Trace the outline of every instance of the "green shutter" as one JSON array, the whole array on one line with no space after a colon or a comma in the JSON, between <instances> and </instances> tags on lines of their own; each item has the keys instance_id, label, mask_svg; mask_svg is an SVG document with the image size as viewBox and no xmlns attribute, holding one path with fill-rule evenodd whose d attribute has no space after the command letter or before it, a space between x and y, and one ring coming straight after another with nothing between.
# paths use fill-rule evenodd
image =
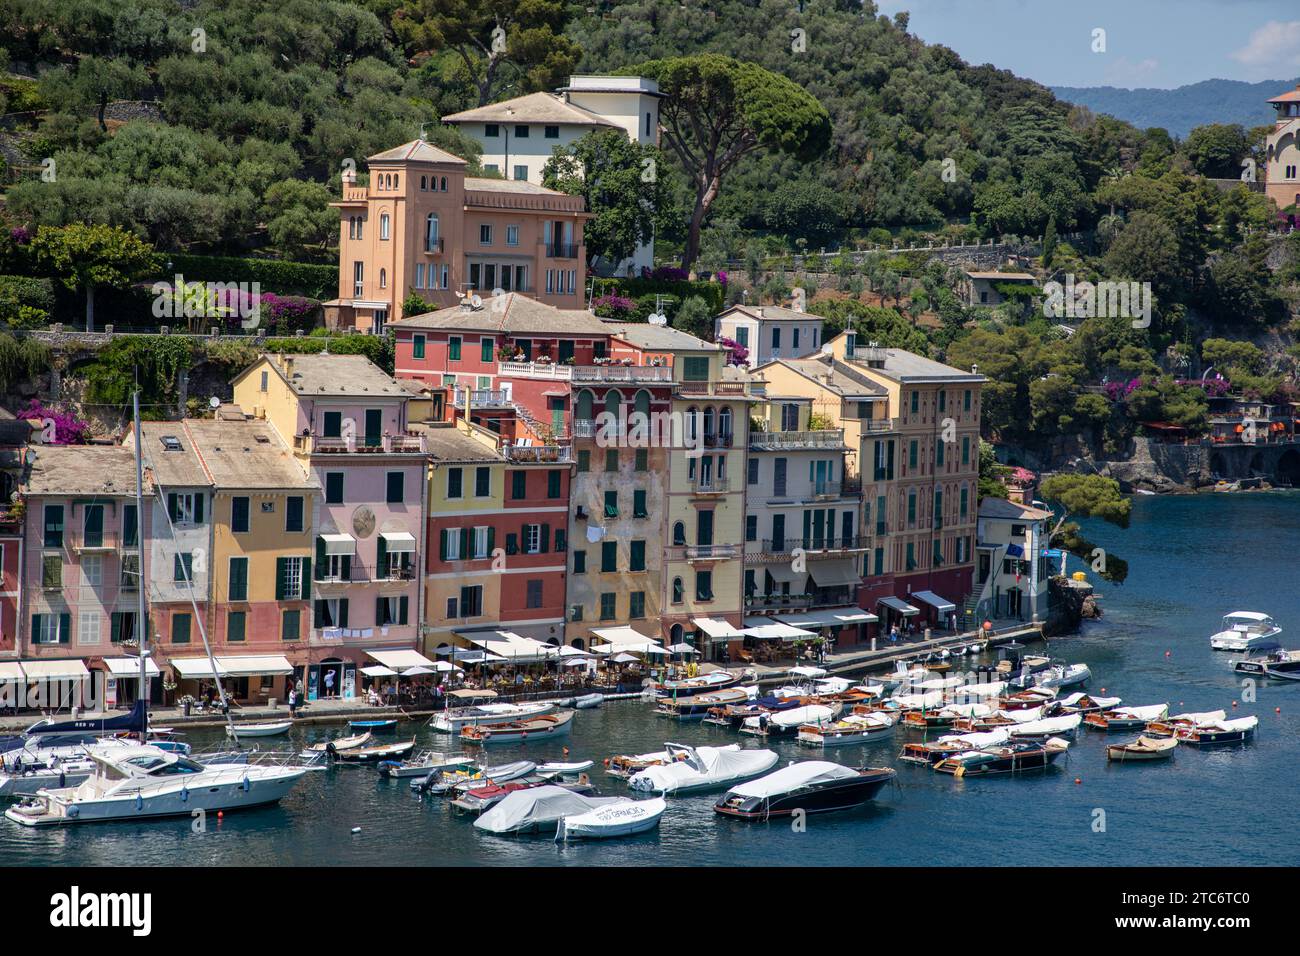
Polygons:
<instances>
[{"instance_id":1,"label":"green shutter","mask_svg":"<svg viewBox=\"0 0 1300 956\"><path fill-rule=\"evenodd\" d=\"M540 553L547 553L549 549L550 527L548 524L542 524L540 527L539 541Z\"/></svg>"},{"instance_id":2,"label":"green shutter","mask_svg":"<svg viewBox=\"0 0 1300 956\"><path fill-rule=\"evenodd\" d=\"M469 558L471 554L471 529L462 528L460 536L460 558L464 560Z\"/></svg>"},{"instance_id":3,"label":"green shutter","mask_svg":"<svg viewBox=\"0 0 1300 956\"><path fill-rule=\"evenodd\" d=\"M305 600L309 600L311 596L311 581L312 559L304 556L301 577L301 598Z\"/></svg>"},{"instance_id":4,"label":"green shutter","mask_svg":"<svg viewBox=\"0 0 1300 956\"><path fill-rule=\"evenodd\" d=\"M121 612L112 612L110 615L110 643L116 643L120 642L121 636Z\"/></svg>"},{"instance_id":5,"label":"green shutter","mask_svg":"<svg viewBox=\"0 0 1300 956\"><path fill-rule=\"evenodd\" d=\"M275 593L277 601L285 600L287 596L287 573L288 559L283 557L276 557L276 586Z\"/></svg>"},{"instance_id":6,"label":"green shutter","mask_svg":"<svg viewBox=\"0 0 1300 956\"><path fill-rule=\"evenodd\" d=\"M440 559L444 561L448 560L448 530L444 528L440 530L440 545L439 549Z\"/></svg>"},{"instance_id":7,"label":"green shutter","mask_svg":"<svg viewBox=\"0 0 1300 956\"><path fill-rule=\"evenodd\" d=\"M406 625L408 621L409 598L405 594L399 598L399 615L398 624L402 625Z\"/></svg>"},{"instance_id":8,"label":"green shutter","mask_svg":"<svg viewBox=\"0 0 1300 956\"><path fill-rule=\"evenodd\" d=\"M488 552L489 556L492 556L495 549L495 527L489 525L487 538Z\"/></svg>"},{"instance_id":9,"label":"green shutter","mask_svg":"<svg viewBox=\"0 0 1300 956\"><path fill-rule=\"evenodd\" d=\"M66 644L70 643L70 613L61 613L59 616L59 622L58 643L62 644Z\"/></svg>"},{"instance_id":10,"label":"green shutter","mask_svg":"<svg viewBox=\"0 0 1300 956\"><path fill-rule=\"evenodd\" d=\"M386 541L381 535L377 541L377 553L375 575L377 578L382 576L386 573L387 561L387 548Z\"/></svg>"},{"instance_id":11,"label":"green shutter","mask_svg":"<svg viewBox=\"0 0 1300 956\"><path fill-rule=\"evenodd\" d=\"M201 523L204 521L204 495L201 493L195 493L195 523Z\"/></svg>"},{"instance_id":12,"label":"green shutter","mask_svg":"<svg viewBox=\"0 0 1300 956\"><path fill-rule=\"evenodd\" d=\"M513 555L518 553L518 535L513 533L508 533L506 537L506 546L505 550L508 555Z\"/></svg>"},{"instance_id":13,"label":"green shutter","mask_svg":"<svg viewBox=\"0 0 1300 956\"><path fill-rule=\"evenodd\" d=\"M167 496L167 505L169 517L173 523L179 521L179 496L175 493L169 493Z\"/></svg>"},{"instance_id":14,"label":"green shutter","mask_svg":"<svg viewBox=\"0 0 1300 956\"><path fill-rule=\"evenodd\" d=\"M348 627L348 617L349 599L343 598L339 600L339 619L337 624L340 628L344 628Z\"/></svg>"},{"instance_id":15,"label":"green shutter","mask_svg":"<svg viewBox=\"0 0 1300 956\"><path fill-rule=\"evenodd\" d=\"M380 626L384 625L385 601L384 597L377 597L375 608L375 620L376 626Z\"/></svg>"},{"instance_id":16,"label":"green shutter","mask_svg":"<svg viewBox=\"0 0 1300 956\"><path fill-rule=\"evenodd\" d=\"M317 573L322 574L327 565L326 543L323 536L318 535L316 541L316 565Z\"/></svg>"}]
</instances>

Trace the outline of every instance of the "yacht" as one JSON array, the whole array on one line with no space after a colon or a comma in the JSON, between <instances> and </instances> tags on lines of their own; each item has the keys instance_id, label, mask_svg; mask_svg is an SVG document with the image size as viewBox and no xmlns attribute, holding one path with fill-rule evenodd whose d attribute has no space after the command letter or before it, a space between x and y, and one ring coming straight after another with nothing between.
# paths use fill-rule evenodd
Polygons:
<instances>
[{"instance_id":1,"label":"yacht","mask_svg":"<svg viewBox=\"0 0 1300 956\"><path fill-rule=\"evenodd\" d=\"M194 810L221 811L278 802L309 771L303 767L245 764L215 764L206 766L180 754L145 745L134 747L93 747L87 751L95 766L89 778L77 786L43 790L6 810L5 817L24 826L37 827L191 814Z\"/></svg>"},{"instance_id":2,"label":"yacht","mask_svg":"<svg viewBox=\"0 0 1300 956\"><path fill-rule=\"evenodd\" d=\"M1272 650L1279 646L1276 639L1282 630L1269 615L1260 612L1248 611L1235 611L1224 616L1221 630L1213 635L1209 641L1213 650L1239 651Z\"/></svg>"}]
</instances>

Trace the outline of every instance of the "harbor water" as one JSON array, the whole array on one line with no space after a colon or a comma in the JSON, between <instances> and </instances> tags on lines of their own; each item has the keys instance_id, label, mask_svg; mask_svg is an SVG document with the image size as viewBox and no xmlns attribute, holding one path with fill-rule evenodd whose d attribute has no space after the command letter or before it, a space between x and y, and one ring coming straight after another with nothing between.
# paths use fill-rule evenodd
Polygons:
<instances>
[{"instance_id":1,"label":"harbor water","mask_svg":"<svg viewBox=\"0 0 1300 956\"><path fill-rule=\"evenodd\" d=\"M31 830L0 820L0 863L47 865L751 865L1295 865L1297 853L1288 840L1260 839L1290 817L1300 753L1300 683L1261 684L1254 704L1243 701L1243 686L1229 668L1233 655L1210 651L1208 639L1229 610L1258 610L1272 614L1283 628L1282 645L1300 648L1300 495L1289 493L1137 498L1127 531L1090 521L1085 530L1098 545L1128 560L1131 574L1124 586L1099 585L1105 618L1049 645L1052 656L1089 665L1094 676L1087 689L1139 705L1168 702L1172 712L1227 709L1231 716L1259 715L1260 725L1253 743L1216 749L1179 748L1170 762L1108 766L1103 745L1133 736L1080 731L1067 759L1045 772L962 780L896 761L902 743L920 737L907 729L869 745L831 749L825 758L852 765L895 766L898 781L860 811L809 816L802 830L789 822L747 823L720 817L711 810L717 792L671 798L659 829L643 836L605 842L557 844L547 837L502 838L484 834L439 798L418 798L404 781L383 780L374 769L347 766L309 774L279 806L208 818L205 832L194 833L189 819ZM492 747L490 761L596 759L591 779L602 794L626 794L625 784L600 772L600 761L613 754L658 751L666 739L690 744L772 746L786 761L823 757L788 740L766 745L723 728L655 718L645 702L624 701L577 713L569 741ZM315 726L263 742L268 749L283 749L338 735L341 727ZM400 724L399 736L418 733L418 746L460 751L459 741L418 724ZM192 732L195 750L218 743L219 731Z\"/></svg>"}]
</instances>

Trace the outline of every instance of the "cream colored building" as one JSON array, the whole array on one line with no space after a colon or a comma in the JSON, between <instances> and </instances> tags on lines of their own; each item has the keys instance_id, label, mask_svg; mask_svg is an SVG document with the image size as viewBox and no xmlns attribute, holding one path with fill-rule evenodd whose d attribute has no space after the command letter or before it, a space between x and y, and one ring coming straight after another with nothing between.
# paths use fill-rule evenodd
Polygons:
<instances>
[{"instance_id":1,"label":"cream colored building","mask_svg":"<svg viewBox=\"0 0 1300 956\"><path fill-rule=\"evenodd\" d=\"M1275 125L1266 140L1266 194L1275 201L1279 209L1300 205L1300 147L1297 143L1297 136L1300 132L1300 84L1297 87L1269 100L1276 113Z\"/></svg>"}]
</instances>

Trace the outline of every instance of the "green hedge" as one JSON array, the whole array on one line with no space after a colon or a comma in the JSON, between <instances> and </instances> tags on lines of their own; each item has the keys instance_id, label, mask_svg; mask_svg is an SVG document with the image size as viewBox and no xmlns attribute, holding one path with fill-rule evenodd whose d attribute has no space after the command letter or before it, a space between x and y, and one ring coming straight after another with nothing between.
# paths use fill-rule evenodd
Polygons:
<instances>
[{"instance_id":1,"label":"green hedge","mask_svg":"<svg viewBox=\"0 0 1300 956\"><path fill-rule=\"evenodd\" d=\"M716 282L659 280L636 278L595 278L595 297L606 294L615 293L634 300L639 300L646 296L663 295L671 297L679 302L687 297L695 296L704 300L715 316L724 310L725 298L725 286Z\"/></svg>"},{"instance_id":2,"label":"green hedge","mask_svg":"<svg viewBox=\"0 0 1300 956\"><path fill-rule=\"evenodd\" d=\"M0 302L28 306L48 311L54 307L54 293L51 279L11 275L0 275Z\"/></svg>"},{"instance_id":3,"label":"green hedge","mask_svg":"<svg viewBox=\"0 0 1300 956\"><path fill-rule=\"evenodd\" d=\"M228 283L259 282L262 291L285 295L295 294L322 300L334 299L337 295L338 283L338 270L337 266L290 262L281 260L195 255L180 253L163 253L164 269L156 278L169 279L179 273L188 281L224 282ZM165 261L171 261L171 271L166 270Z\"/></svg>"}]
</instances>

